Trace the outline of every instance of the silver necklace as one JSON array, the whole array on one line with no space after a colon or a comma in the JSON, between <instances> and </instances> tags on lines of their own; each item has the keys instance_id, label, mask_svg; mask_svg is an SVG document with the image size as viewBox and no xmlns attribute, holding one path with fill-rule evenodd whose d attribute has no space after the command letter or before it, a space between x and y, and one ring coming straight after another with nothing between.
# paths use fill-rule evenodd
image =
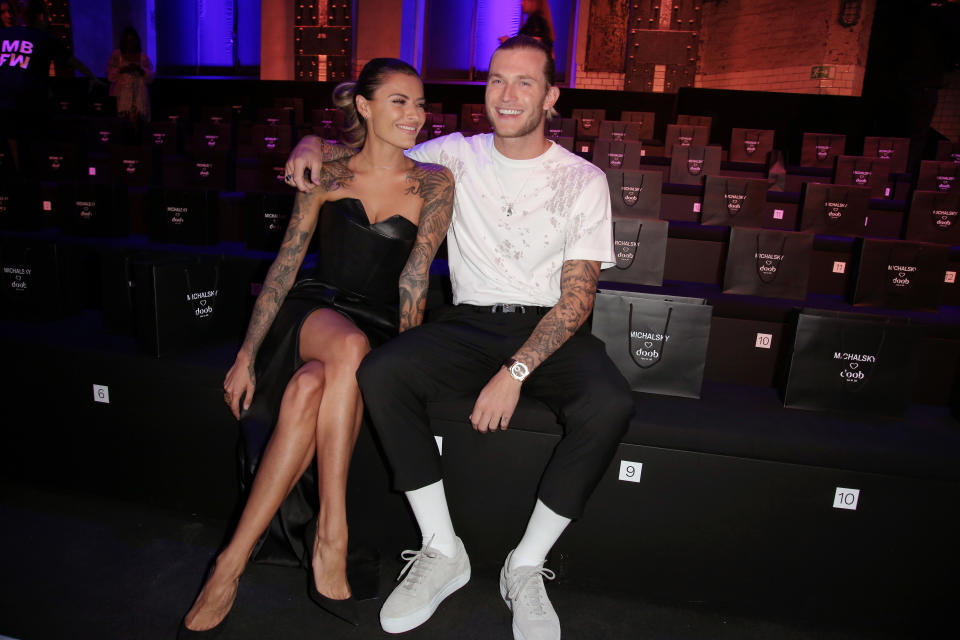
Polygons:
<instances>
[{"instance_id":1,"label":"silver necklace","mask_svg":"<svg viewBox=\"0 0 960 640\"><path fill-rule=\"evenodd\" d=\"M519 190L512 199L507 198L505 190L500 180L498 173L498 167L495 161L493 166L494 172L494 176L501 194L501 198L505 204L500 208L508 217L514 214L514 206L518 201L522 195L531 177L539 166L531 167L528 171L527 177L522 184Z\"/></svg>"}]
</instances>

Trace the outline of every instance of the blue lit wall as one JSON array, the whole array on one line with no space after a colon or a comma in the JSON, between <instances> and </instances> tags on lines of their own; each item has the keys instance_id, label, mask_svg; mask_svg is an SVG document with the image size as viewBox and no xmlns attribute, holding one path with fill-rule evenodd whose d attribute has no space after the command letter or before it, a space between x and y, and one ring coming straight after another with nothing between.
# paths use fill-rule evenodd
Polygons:
<instances>
[{"instance_id":1,"label":"blue lit wall","mask_svg":"<svg viewBox=\"0 0 960 640\"><path fill-rule=\"evenodd\" d=\"M156 3L158 65L231 67L234 63L234 47L241 65L258 65L260 54L260 0L164 0ZM237 14L237 38L235 43L233 36L234 10Z\"/></svg>"}]
</instances>

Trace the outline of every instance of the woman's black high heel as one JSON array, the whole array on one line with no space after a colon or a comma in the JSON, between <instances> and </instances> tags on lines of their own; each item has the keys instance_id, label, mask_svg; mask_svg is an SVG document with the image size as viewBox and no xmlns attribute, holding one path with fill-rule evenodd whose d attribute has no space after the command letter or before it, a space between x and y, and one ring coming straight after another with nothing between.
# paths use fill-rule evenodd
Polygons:
<instances>
[{"instance_id":1,"label":"woman's black high heel","mask_svg":"<svg viewBox=\"0 0 960 640\"><path fill-rule=\"evenodd\" d=\"M308 595L313 602L329 613L355 626L359 626L359 615L356 600L368 599L376 596L379 579L379 556L375 550L367 550L361 549L348 551L347 566L347 578L351 588L351 597L339 600L330 598L317 591L312 567L313 548L318 518L314 517L307 525L304 536L305 540L304 564L307 570L307 587Z\"/></svg>"}]
</instances>

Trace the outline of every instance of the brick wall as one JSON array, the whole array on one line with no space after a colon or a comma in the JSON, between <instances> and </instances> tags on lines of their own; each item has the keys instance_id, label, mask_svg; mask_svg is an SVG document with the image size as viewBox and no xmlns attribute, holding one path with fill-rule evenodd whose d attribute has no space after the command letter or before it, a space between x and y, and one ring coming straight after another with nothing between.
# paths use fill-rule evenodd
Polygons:
<instances>
[{"instance_id":1,"label":"brick wall","mask_svg":"<svg viewBox=\"0 0 960 640\"><path fill-rule=\"evenodd\" d=\"M577 69L575 86L580 89L590 89L622 91L624 88L624 82L625 74L613 72L595 72L585 71L579 67Z\"/></svg>"},{"instance_id":2,"label":"brick wall","mask_svg":"<svg viewBox=\"0 0 960 640\"><path fill-rule=\"evenodd\" d=\"M938 99L936 109L930 126L954 142L960 142L960 72L953 72L944 75L943 84L938 92Z\"/></svg>"},{"instance_id":3,"label":"brick wall","mask_svg":"<svg viewBox=\"0 0 960 640\"><path fill-rule=\"evenodd\" d=\"M806 0L802 2L783 2L779 0L729 0L718 3L703 3L700 58L695 83L697 87L730 89L849 95L861 94L876 0L863 0L859 22L853 27L843 27L838 21L840 3L835 0ZM811 69L815 66L827 66L827 77L811 79Z\"/></svg>"}]
</instances>

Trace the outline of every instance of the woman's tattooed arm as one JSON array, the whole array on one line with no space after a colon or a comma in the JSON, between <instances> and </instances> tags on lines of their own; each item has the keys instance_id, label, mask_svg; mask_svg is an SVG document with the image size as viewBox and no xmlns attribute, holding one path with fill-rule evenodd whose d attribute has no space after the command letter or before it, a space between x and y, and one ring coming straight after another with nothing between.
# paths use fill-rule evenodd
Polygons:
<instances>
[{"instance_id":1,"label":"woman's tattooed arm","mask_svg":"<svg viewBox=\"0 0 960 640\"><path fill-rule=\"evenodd\" d=\"M452 216L454 193L454 180L451 171L437 165L418 165L407 178L410 183L407 193L417 195L423 199L416 241L399 280L399 332L419 325L422 321L425 309L430 265L448 229Z\"/></svg>"},{"instance_id":2,"label":"woman's tattooed arm","mask_svg":"<svg viewBox=\"0 0 960 640\"><path fill-rule=\"evenodd\" d=\"M240 351L248 356L251 380L254 376L253 369L256 354L285 297L293 284L306 252L311 237L316 227L319 209L326 196L324 192L318 189L310 194L297 192L285 237L277 255L269 270L261 291L256 301L246 335Z\"/></svg>"},{"instance_id":3,"label":"woman's tattooed arm","mask_svg":"<svg viewBox=\"0 0 960 640\"><path fill-rule=\"evenodd\" d=\"M589 316L593 308L600 268L600 262L583 260L569 260L564 262L561 273L561 294L558 302L539 322L531 335L514 356L517 361L525 363L531 372L553 353L575 333Z\"/></svg>"}]
</instances>

